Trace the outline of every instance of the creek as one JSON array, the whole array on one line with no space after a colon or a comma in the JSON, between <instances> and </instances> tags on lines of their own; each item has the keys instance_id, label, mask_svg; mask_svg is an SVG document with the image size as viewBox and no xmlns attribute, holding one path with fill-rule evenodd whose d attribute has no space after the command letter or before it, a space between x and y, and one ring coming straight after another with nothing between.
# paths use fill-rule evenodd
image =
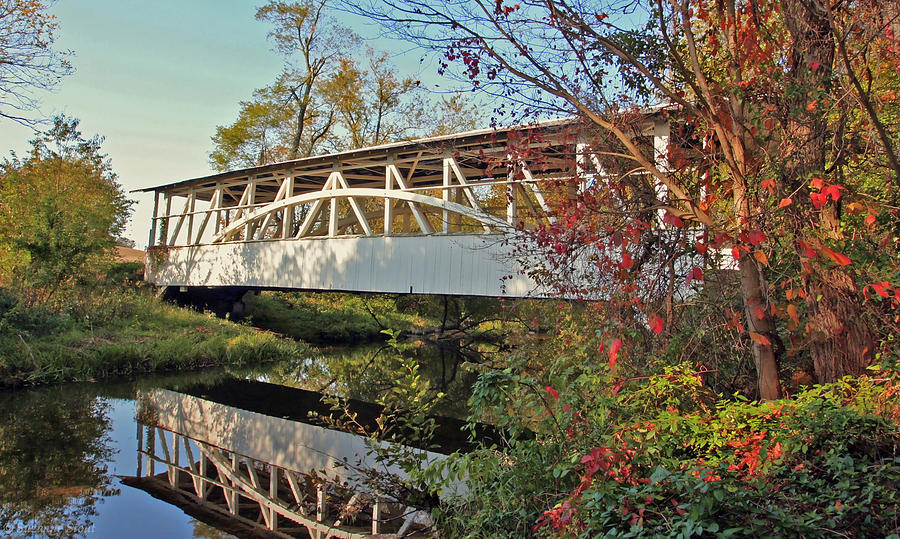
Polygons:
<instances>
[{"instance_id":1,"label":"creek","mask_svg":"<svg viewBox=\"0 0 900 539\"><path fill-rule=\"evenodd\" d=\"M320 450L304 446L310 437L344 436L304 421L304 399L318 400L319 392L372 403L393 384L400 362L396 350L372 345L340 349L326 349L301 361L91 383L82 383L0 393L0 535L50 537L196 537L267 536L259 525L273 519L289 536L291 521L274 508L265 516L265 507L243 497L233 511L245 525L234 527L228 518L228 491L215 485L229 484L227 468L200 473L200 466L212 470L227 458L242 472L241 478L290 501L291 510L306 514L295 483L310 483L309 478L294 472L301 461L314 468L317 461L307 458ZM425 347L414 352L421 372L435 390L448 394L433 411L437 415L463 417L474 374L460 367L461 356ZM190 496L203 491L218 508L189 515L176 502L177 494L163 492L167 478ZM454 449L453 437L464 438L457 423L449 423L446 450ZM373 516L362 517L363 528L372 527ZM164 464L178 461L180 472ZM354 445L353 440L334 443Z\"/></svg>"}]
</instances>

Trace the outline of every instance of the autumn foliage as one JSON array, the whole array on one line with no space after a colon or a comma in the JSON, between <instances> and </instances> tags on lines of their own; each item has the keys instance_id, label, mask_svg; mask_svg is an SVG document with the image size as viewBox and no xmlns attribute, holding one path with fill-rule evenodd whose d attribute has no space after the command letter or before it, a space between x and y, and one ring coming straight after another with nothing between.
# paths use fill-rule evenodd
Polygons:
<instances>
[{"instance_id":1,"label":"autumn foliage","mask_svg":"<svg viewBox=\"0 0 900 539\"><path fill-rule=\"evenodd\" d=\"M361 9L398 32L443 54L442 71L456 74L502 100L497 112L517 120L569 114L582 120L578 138L596 159L572 176L567 194L583 183L588 187L558 198L556 223L532 231L526 245L540 247L544 256L532 274L566 294L603 299L594 320L616 320L618 324L596 328L604 347L619 338L622 346L609 359L648 356L702 321L739 334L732 348L712 348L704 359L717 362L727 353L735 363L752 362L756 373L755 397L781 398L784 386L796 372L821 383L864 373L866 366L897 353L891 336L898 331L897 274L897 138L900 127L896 90L900 66L897 41L899 10L865 0L826 6L792 0L672 0L668 2L592 3L540 0L533 2L457 2L445 5L423 0L404 0L388 8L362 2ZM653 144L647 119L669 123L667 144ZM882 283L887 294L873 301L868 286ZM522 148L540 148L541 138L521 143ZM585 159L573 143L571 160ZM584 290L585 277L596 286ZM646 339L647 328L658 338Z\"/></svg>"}]
</instances>

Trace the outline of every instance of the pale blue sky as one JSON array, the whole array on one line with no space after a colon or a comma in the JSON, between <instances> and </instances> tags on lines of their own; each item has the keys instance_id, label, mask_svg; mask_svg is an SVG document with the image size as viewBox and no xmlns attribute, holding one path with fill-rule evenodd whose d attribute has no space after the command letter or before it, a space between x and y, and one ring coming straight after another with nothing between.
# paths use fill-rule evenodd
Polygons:
<instances>
[{"instance_id":1,"label":"pale blue sky","mask_svg":"<svg viewBox=\"0 0 900 539\"><path fill-rule=\"evenodd\" d=\"M282 61L266 41L267 25L253 19L257 6L265 1L250 2L231 0L159 0L138 2L131 0L61 0L51 8L59 23L57 48L73 50L76 73L64 79L55 92L41 95L44 115L61 112L79 118L84 136L105 135L104 151L108 154L124 188L130 190L208 174L208 155L215 126L233 122L240 100L249 98L252 91L271 82L281 70ZM137 203L126 233L141 248L146 246L152 202L150 196L133 194ZM32 136L30 129L0 118L0 152L25 151ZM419 63L419 55L413 52L395 59L400 66L417 70L418 76L434 85L436 70L431 62ZM343 16L343 21L364 35L373 35L375 31ZM408 44L379 42L380 48L395 51L408 50Z\"/></svg>"}]
</instances>

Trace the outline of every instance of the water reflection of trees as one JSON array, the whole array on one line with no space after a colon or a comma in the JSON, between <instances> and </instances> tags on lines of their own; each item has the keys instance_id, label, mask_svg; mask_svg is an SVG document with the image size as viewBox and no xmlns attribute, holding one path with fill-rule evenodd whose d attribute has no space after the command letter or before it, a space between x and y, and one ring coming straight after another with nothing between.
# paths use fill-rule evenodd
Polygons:
<instances>
[{"instance_id":1,"label":"water reflection of trees","mask_svg":"<svg viewBox=\"0 0 900 539\"><path fill-rule=\"evenodd\" d=\"M348 348L321 349L315 356L299 361L284 362L265 367L259 378L274 383L353 398L369 402L375 402L394 387L401 368L401 356L413 357L420 366L420 373L429 381L432 392L446 395L434 412L450 416L464 417L466 413L465 405L477 375L465 366L473 358L471 353L448 346L429 346L420 340L397 347L386 345L373 345Z\"/></svg>"},{"instance_id":2,"label":"water reflection of trees","mask_svg":"<svg viewBox=\"0 0 900 539\"><path fill-rule=\"evenodd\" d=\"M107 433L111 423L106 413L108 403L87 388L71 387L63 389L13 393L0 395L0 530L11 536L35 535L51 537L69 537L83 535L89 532L99 497L114 494L105 465L112 454Z\"/></svg>"}]
</instances>

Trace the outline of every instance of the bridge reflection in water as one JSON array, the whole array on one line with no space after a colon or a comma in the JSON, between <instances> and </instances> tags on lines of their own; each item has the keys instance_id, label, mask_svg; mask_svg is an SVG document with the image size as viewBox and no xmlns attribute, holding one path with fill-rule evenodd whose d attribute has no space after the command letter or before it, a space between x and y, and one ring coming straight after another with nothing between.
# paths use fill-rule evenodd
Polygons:
<instances>
[{"instance_id":1,"label":"bridge reflection in water","mask_svg":"<svg viewBox=\"0 0 900 539\"><path fill-rule=\"evenodd\" d=\"M262 383L236 380L223 386L210 387L200 386L180 392L160 389L138 393L138 460L136 476L122 481L178 506L196 518L236 535L328 538L407 537L423 535L431 525L427 514L407 505L390 493L376 492L356 478L351 469L373 469L405 479L405 473L397 467L378 463L363 437L319 425L309 412L327 415L330 408L319 401L321 394ZM438 430L458 438L441 446L447 452L460 447L460 421L446 419ZM373 420L380 412L379 408L352 400L350 404L362 422ZM256 402L278 403L258 411L243 409L261 395L270 397ZM410 448L418 452L426 463L444 457L441 453Z\"/></svg>"}]
</instances>

